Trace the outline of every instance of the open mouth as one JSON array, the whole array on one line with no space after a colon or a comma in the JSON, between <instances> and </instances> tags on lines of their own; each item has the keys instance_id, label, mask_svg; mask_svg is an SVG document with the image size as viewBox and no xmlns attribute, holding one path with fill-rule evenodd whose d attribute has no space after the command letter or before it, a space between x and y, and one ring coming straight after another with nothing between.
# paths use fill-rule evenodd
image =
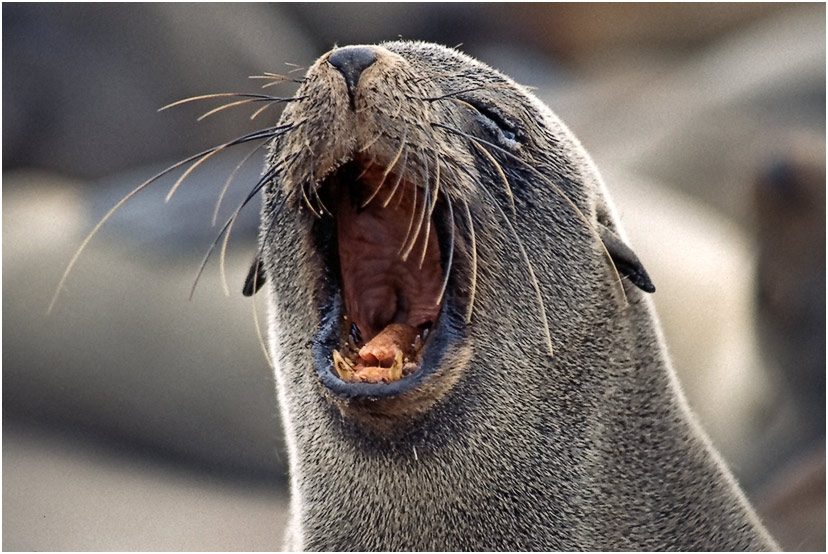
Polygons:
<instances>
[{"instance_id":1,"label":"open mouth","mask_svg":"<svg viewBox=\"0 0 828 554\"><path fill-rule=\"evenodd\" d=\"M432 191L369 161L364 162L358 158L343 166L324 181L319 192L335 218L328 228L325 252L333 281L339 285L326 309L331 317L317 338L315 353L317 369L324 383L335 392L349 396L390 396L414 387L437 366L437 357L426 352L440 350L446 340L433 340L440 330L440 315L446 301L444 266L443 230L436 223L442 210L432 198Z\"/></svg>"}]
</instances>

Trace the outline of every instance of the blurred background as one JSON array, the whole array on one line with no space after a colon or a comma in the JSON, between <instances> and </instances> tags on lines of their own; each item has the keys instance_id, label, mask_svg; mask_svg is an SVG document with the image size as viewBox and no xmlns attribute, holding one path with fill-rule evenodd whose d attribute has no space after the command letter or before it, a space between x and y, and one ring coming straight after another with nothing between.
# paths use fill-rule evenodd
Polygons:
<instances>
[{"instance_id":1,"label":"blurred background","mask_svg":"<svg viewBox=\"0 0 828 554\"><path fill-rule=\"evenodd\" d=\"M287 499L286 466L273 380L257 338L253 302L239 294L255 245L257 206L250 206L234 232L227 259L231 296L224 296L216 261L208 265L191 302L187 298L202 256L219 230L210 224L220 189L251 148L216 157L193 173L169 204L163 198L177 176L159 181L113 216L83 255L50 316L45 311L67 262L91 228L128 191L176 160L276 121L278 109L249 120L252 109L229 110L197 123L196 117L221 102L191 104L157 114L157 108L181 98L215 92L257 92L261 83L247 76L305 68L332 46L404 38L434 41L462 49L532 88L578 135L602 171L632 243L659 288L654 296L675 366L693 408L775 536L787 550L825 550L825 4L252 4L37 5L3 3L3 550L272 550L280 547ZM224 221L258 178L262 158L255 154L237 172L218 217ZM287 97L294 85L286 84L268 90Z\"/></svg>"}]
</instances>

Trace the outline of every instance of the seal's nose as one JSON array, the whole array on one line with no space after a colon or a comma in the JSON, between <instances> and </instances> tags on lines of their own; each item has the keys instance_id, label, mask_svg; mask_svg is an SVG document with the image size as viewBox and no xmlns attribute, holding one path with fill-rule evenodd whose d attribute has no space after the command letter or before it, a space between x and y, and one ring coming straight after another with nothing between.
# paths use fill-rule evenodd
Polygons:
<instances>
[{"instance_id":1,"label":"seal's nose","mask_svg":"<svg viewBox=\"0 0 828 554\"><path fill-rule=\"evenodd\" d=\"M352 107L354 103L355 90L362 72L376 61L376 56L375 52L372 48L364 46L352 46L350 47L344 47L336 50L328 57L328 62L340 72L344 76L346 83Z\"/></svg>"}]
</instances>

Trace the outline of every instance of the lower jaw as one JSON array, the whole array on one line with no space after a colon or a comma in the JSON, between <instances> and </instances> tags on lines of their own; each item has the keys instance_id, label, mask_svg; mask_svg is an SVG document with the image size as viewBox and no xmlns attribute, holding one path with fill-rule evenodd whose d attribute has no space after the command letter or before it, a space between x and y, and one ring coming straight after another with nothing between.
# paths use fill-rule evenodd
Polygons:
<instances>
[{"instance_id":1,"label":"lower jaw","mask_svg":"<svg viewBox=\"0 0 828 554\"><path fill-rule=\"evenodd\" d=\"M341 310L337 309L326 318L312 345L315 370L321 384L320 391L333 409L330 423L341 430L343 439L370 435L382 440L394 440L417 429L418 423L429 417L439 403L463 400L452 393L472 359L471 343L466 338L466 329L461 318L452 318L446 313L441 314L431 331L419 365L411 374L391 383L347 382L337 376L333 366L332 347L339 342ZM342 305L338 299L335 304Z\"/></svg>"},{"instance_id":2,"label":"lower jaw","mask_svg":"<svg viewBox=\"0 0 828 554\"><path fill-rule=\"evenodd\" d=\"M439 370L447 348L462 336L462 331L453 323L449 314L441 314L430 331L426 342L419 357L419 364L396 380L373 382L366 382L345 380L337 373L334 352L339 352L342 348L342 339L343 305L341 295L337 293L331 298L329 306L325 308L322 323L319 330L313 339L311 349L317 374L323 385L336 397L343 400L352 400L365 399L369 400L388 399L401 396L418 388ZM442 311L447 313L451 304L450 294L447 293Z\"/></svg>"}]
</instances>

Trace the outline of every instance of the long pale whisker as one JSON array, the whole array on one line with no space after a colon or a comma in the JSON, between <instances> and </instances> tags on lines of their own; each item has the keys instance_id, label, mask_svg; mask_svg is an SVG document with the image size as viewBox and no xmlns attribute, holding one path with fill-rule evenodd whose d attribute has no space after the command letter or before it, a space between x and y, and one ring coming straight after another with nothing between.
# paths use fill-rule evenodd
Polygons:
<instances>
[{"instance_id":1,"label":"long pale whisker","mask_svg":"<svg viewBox=\"0 0 828 554\"><path fill-rule=\"evenodd\" d=\"M198 167L203 163L219 152L229 147L224 145L223 146L212 151L193 163L176 181L171 188L165 198L164 202L168 203L186 178Z\"/></svg>"},{"instance_id":2,"label":"long pale whisker","mask_svg":"<svg viewBox=\"0 0 828 554\"><path fill-rule=\"evenodd\" d=\"M405 146L407 127L405 128L404 134L400 142L400 146L393 159L384 171L380 182L366 201L362 203L361 207L363 208L367 207L374 198L385 183L388 176L399 159Z\"/></svg>"},{"instance_id":3,"label":"long pale whisker","mask_svg":"<svg viewBox=\"0 0 828 554\"><path fill-rule=\"evenodd\" d=\"M372 146L381 138L383 137L384 133L385 132L381 131L380 132L376 134L377 135L357 151L361 153L366 151Z\"/></svg>"},{"instance_id":4,"label":"long pale whisker","mask_svg":"<svg viewBox=\"0 0 828 554\"><path fill-rule=\"evenodd\" d=\"M452 92L436 97L408 97L411 99L415 99L428 102L432 102L447 99L451 99L456 96L470 92L473 92L479 90L487 90L505 88L514 88L513 85L507 84L493 84L476 86Z\"/></svg>"},{"instance_id":5,"label":"long pale whisker","mask_svg":"<svg viewBox=\"0 0 828 554\"><path fill-rule=\"evenodd\" d=\"M395 195L406 171L407 167L408 152L408 148L405 148L405 154L404 152L402 167L398 174L397 178L391 192L386 199L382 206L384 208L386 208ZM400 196L400 203L404 194Z\"/></svg>"},{"instance_id":6,"label":"long pale whisker","mask_svg":"<svg viewBox=\"0 0 828 554\"><path fill-rule=\"evenodd\" d=\"M173 107L187 103L206 99L230 97L258 99L261 101L269 101L277 103L298 101L306 97L277 97L263 94L245 93L213 93L211 94L201 95L187 98L176 101L159 108L158 111L164 111Z\"/></svg>"},{"instance_id":7,"label":"long pale whisker","mask_svg":"<svg viewBox=\"0 0 828 554\"><path fill-rule=\"evenodd\" d=\"M433 200L428 211L426 223L425 238L419 262L418 267L422 269L427 250L433 212L436 207L437 201L439 197L440 185L440 165L441 161L438 149L435 144L434 150L435 154L435 164L436 170L434 191L430 194Z\"/></svg>"},{"instance_id":8,"label":"long pale whisker","mask_svg":"<svg viewBox=\"0 0 828 554\"><path fill-rule=\"evenodd\" d=\"M449 212L450 220L450 239L447 266L443 282L435 305L439 305L443 299L447 287L451 272L453 262L454 248L455 223L451 199L444 193Z\"/></svg>"},{"instance_id":9,"label":"long pale whisker","mask_svg":"<svg viewBox=\"0 0 828 554\"><path fill-rule=\"evenodd\" d=\"M215 226L218 218L218 213L224 197L229 187L235 176L243 165L257 152L263 148L266 143L262 143L249 152L237 165L224 184L217 200L212 218L212 226Z\"/></svg>"},{"instance_id":10,"label":"long pale whisker","mask_svg":"<svg viewBox=\"0 0 828 554\"><path fill-rule=\"evenodd\" d=\"M508 198L513 215L517 216L514 199L509 181L500 163L484 148L476 142L471 142L475 147L488 158L499 175L505 186L505 190Z\"/></svg>"},{"instance_id":11,"label":"long pale whisker","mask_svg":"<svg viewBox=\"0 0 828 554\"><path fill-rule=\"evenodd\" d=\"M256 295L254 293L252 300L254 325L259 344L261 347L268 365L271 370L275 370L274 364L266 345L260 324L258 315ZM258 273L257 271L253 278L253 290L258 289Z\"/></svg>"},{"instance_id":12,"label":"long pale whisker","mask_svg":"<svg viewBox=\"0 0 828 554\"><path fill-rule=\"evenodd\" d=\"M415 182L412 180L413 196L411 214L407 231L397 255L400 256L408 241L410 234L412 230L416 211L417 201L417 194L418 188ZM402 200L403 193L400 201Z\"/></svg>"},{"instance_id":13,"label":"long pale whisker","mask_svg":"<svg viewBox=\"0 0 828 554\"><path fill-rule=\"evenodd\" d=\"M208 150L198 155L198 159L183 173L170 189L165 199L165 203L169 201L186 178L200 165L205 161L217 153L223 150L233 146L254 140L273 138L286 131L295 127L292 125L283 125L261 130L243 136Z\"/></svg>"},{"instance_id":14,"label":"long pale whisker","mask_svg":"<svg viewBox=\"0 0 828 554\"><path fill-rule=\"evenodd\" d=\"M128 201L148 186L163 174L172 169L172 168L162 173L143 183L134 189L124 197L114 206L105 215L85 238L70 260L60 279L54 294L46 311L47 315L51 313L64 286L66 279L83 252L91 240L108 220Z\"/></svg>"},{"instance_id":15,"label":"long pale whisker","mask_svg":"<svg viewBox=\"0 0 828 554\"><path fill-rule=\"evenodd\" d=\"M402 260L406 261L414 247L420 236L420 232L423 227L423 223L426 221L428 212L431 205L430 189L428 180L423 188L424 197L422 209L418 219L417 227L412 235L411 241L402 255Z\"/></svg>"},{"instance_id":16,"label":"long pale whisker","mask_svg":"<svg viewBox=\"0 0 828 554\"><path fill-rule=\"evenodd\" d=\"M314 198L319 206L319 213L324 215L325 213L329 216L333 215L331 211L327 208L322 199L319 193L319 186L314 186L312 190Z\"/></svg>"},{"instance_id":17,"label":"long pale whisker","mask_svg":"<svg viewBox=\"0 0 828 554\"><path fill-rule=\"evenodd\" d=\"M403 162L403 166L398 177L397 183L392 191L392 195L388 198L383 206L384 207L388 204L402 181L403 177L406 173L407 169L408 155L410 150L407 146ZM394 208L398 210L400 208L405 197L405 184L403 183ZM414 198L416 201L416 185L414 186L415 194Z\"/></svg>"},{"instance_id":18,"label":"long pale whisker","mask_svg":"<svg viewBox=\"0 0 828 554\"><path fill-rule=\"evenodd\" d=\"M268 103L258 109L250 116L250 120L252 121L253 120L266 110L274 105L274 103Z\"/></svg>"},{"instance_id":19,"label":"long pale whisker","mask_svg":"<svg viewBox=\"0 0 828 554\"><path fill-rule=\"evenodd\" d=\"M303 199L305 203L315 217L320 218L324 215L321 213L317 213L316 208L312 205L307 193L307 186L314 186L314 179L310 179L302 183L300 187ZM311 158L315 157L313 152L308 142L306 140L304 147L310 154ZM311 173L313 170L311 167Z\"/></svg>"},{"instance_id":20,"label":"long pale whisker","mask_svg":"<svg viewBox=\"0 0 828 554\"><path fill-rule=\"evenodd\" d=\"M228 103L208 111L196 119L196 121L201 121L214 114L229 108L236 106L257 102L261 102L264 100L256 99L245 99Z\"/></svg>"},{"instance_id":21,"label":"long pale whisker","mask_svg":"<svg viewBox=\"0 0 828 554\"><path fill-rule=\"evenodd\" d=\"M495 207L500 213L502 217L516 241L530 278L536 296L536 300L540 314L540 318L543 324L544 337L550 357L554 355L549 326L540 286L522 241L505 213L491 194L483 185L479 187L488 196Z\"/></svg>"},{"instance_id":22,"label":"long pale whisker","mask_svg":"<svg viewBox=\"0 0 828 554\"><path fill-rule=\"evenodd\" d=\"M202 260L190 291L190 300L193 296L197 285L209 259L209 258L223 236L233 226L235 221L243 209L252 199L275 175L281 166L276 166L268 171L257 183L244 200L227 220L221 229ZM223 285L225 293L229 295L229 289L223 274Z\"/></svg>"},{"instance_id":23,"label":"long pale whisker","mask_svg":"<svg viewBox=\"0 0 828 554\"><path fill-rule=\"evenodd\" d=\"M401 255L401 260L406 261L418 238L428 206L430 188L429 187L429 181L430 173L427 162L427 156L423 157L424 172L426 179L423 189L423 207L420 216L419 215L417 226L412 235L410 242L407 247L405 247ZM412 210L412 224L415 215L417 205L415 196L415 201ZM416 191L418 187L417 187L416 183L413 183Z\"/></svg>"},{"instance_id":24,"label":"long pale whisker","mask_svg":"<svg viewBox=\"0 0 828 554\"><path fill-rule=\"evenodd\" d=\"M216 148L211 148L180 161L153 176L134 189L125 196L109 210L84 239L70 260L60 279L54 294L47 309L47 314L50 314L53 309L69 275L85 249L92 239L109 219L132 198L151 184L167 174L184 165L211 153ZM241 137L237 140L245 139L247 137Z\"/></svg>"},{"instance_id":25,"label":"long pale whisker","mask_svg":"<svg viewBox=\"0 0 828 554\"><path fill-rule=\"evenodd\" d=\"M511 222L491 193L485 186L479 186L479 189L483 191L490 199L492 204L500 213L504 222L505 222L516 241L528 273L529 273L531 282L536 295L536 300L543 325L544 337L550 356L554 355L551 338L551 334L539 282L536 276L522 241ZM478 139L461 131L436 123L434 125L452 132L462 135L475 143Z\"/></svg>"},{"instance_id":26,"label":"long pale whisker","mask_svg":"<svg viewBox=\"0 0 828 554\"><path fill-rule=\"evenodd\" d=\"M576 204L553 182L528 163L506 150L486 140L468 134L456 129L437 123L432 125L441 128L458 135L463 136L474 142L479 142L495 149L524 166L527 170L549 185L573 210L579 218L583 221L587 228L597 241L609 262L612 269L616 276L616 282L622 294L625 308L629 305L626 295L623 289L622 280L613 261L611 256L603 242L599 234L594 227Z\"/></svg>"},{"instance_id":27,"label":"long pale whisker","mask_svg":"<svg viewBox=\"0 0 828 554\"><path fill-rule=\"evenodd\" d=\"M298 79L275 73L265 72L261 75L253 75L248 77L251 79L261 79L273 81L273 82L265 84L262 88L263 88L283 83L283 82L304 83L306 79Z\"/></svg>"},{"instance_id":28,"label":"long pale whisker","mask_svg":"<svg viewBox=\"0 0 828 554\"><path fill-rule=\"evenodd\" d=\"M465 321L468 324L471 320L476 292L477 270L477 257L476 240L473 222L470 210L468 203L464 200L465 209L470 232L472 257L472 271L468 305Z\"/></svg>"}]
</instances>

